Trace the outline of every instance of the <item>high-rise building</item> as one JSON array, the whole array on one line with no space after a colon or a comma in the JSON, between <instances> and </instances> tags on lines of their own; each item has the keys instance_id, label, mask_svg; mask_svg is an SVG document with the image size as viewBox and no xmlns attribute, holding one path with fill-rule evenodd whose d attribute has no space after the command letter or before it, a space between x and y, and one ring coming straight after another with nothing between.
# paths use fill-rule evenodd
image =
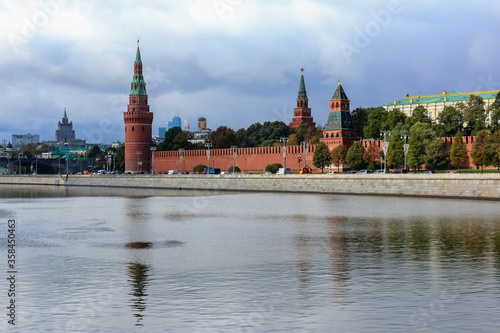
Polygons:
<instances>
[{"instance_id":1,"label":"high-rise building","mask_svg":"<svg viewBox=\"0 0 500 333\"><path fill-rule=\"evenodd\" d=\"M55 133L55 139L56 143L62 143L60 142L66 143L70 140L74 140L75 138L75 132L73 129L73 125L71 121L70 123L66 113L66 107L64 110L64 114L62 119L63 120L58 122L58 128Z\"/></svg>"},{"instance_id":2,"label":"high-rise building","mask_svg":"<svg viewBox=\"0 0 500 333\"><path fill-rule=\"evenodd\" d=\"M40 142L38 134L29 134L19 135L16 134L12 135L12 146L15 150L26 144L37 144Z\"/></svg>"},{"instance_id":3,"label":"high-rise building","mask_svg":"<svg viewBox=\"0 0 500 333\"><path fill-rule=\"evenodd\" d=\"M295 128L299 127L302 124L307 124L313 127L315 126L315 122L313 122L313 118L311 115L311 110L308 106L308 99L306 91L304 78L303 74L304 68L301 68L301 78L300 82L298 95L297 100L297 106L294 110L294 116L291 123L290 122L290 127Z\"/></svg>"},{"instance_id":4,"label":"high-rise building","mask_svg":"<svg viewBox=\"0 0 500 333\"><path fill-rule=\"evenodd\" d=\"M201 131L206 130L207 128L207 121L205 117L199 117L198 120L198 130Z\"/></svg>"},{"instance_id":5,"label":"high-rise building","mask_svg":"<svg viewBox=\"0 0 500 333\"><path fill-rule=\"evenodd\" d=\"M167 122L166 125L166 129L167 131L173 128L174 127L178 127L182 128L182 122L180 117L178 116L180 115L177 115L173 117L172 120Z\"/></svg>"},{"instance_id":6,"label":"high-rise building","mask_svg":"<svg viewBox=\"0 0 500 333\"><path fill-rule=\"evenodd\" d=\"M167 130L167 128L165 127L159 127L158 135L160 139L161 139L165 138L165 134Z\"/></svg>"},{"instance_id":7,"label":"high-rise building","mask_svg":"<svg viewBox=\"0 0 500 333\"><path fill-rule=\"evenodd\" d=\"M143 171L149 172L150 168L152 137L152 130L153 114L150 110L148 103L148 96L146 90L146 85L142 71L142 63L139 46L139 39L137 45L136 57L134 63L134 73L129 96L129 104L125 113L124 111L125 133L125 171L135 173Z\"/></svg>"}]
</instances>

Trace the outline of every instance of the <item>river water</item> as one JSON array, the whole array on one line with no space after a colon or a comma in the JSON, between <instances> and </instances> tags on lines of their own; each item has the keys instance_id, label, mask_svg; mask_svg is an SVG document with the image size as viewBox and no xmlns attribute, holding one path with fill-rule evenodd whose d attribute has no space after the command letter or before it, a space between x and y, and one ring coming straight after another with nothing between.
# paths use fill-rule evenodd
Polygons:
<instances>
[{"instance_id":1,"label":"river water","mask_svg":"<svg viewBox=\"0 0 500 333\"><path fill-rule=\"evenodd\" d=\"M16 327L7 322L7 281L3 279L0 301L3 309L0 331L37 332L498 332L500 325L500 202L356 196L172 191L153 190L0 186L0 215L3 221L0 268L7 277L7 222L10 217L16 219Z\"/></svg>"}]
</instances>

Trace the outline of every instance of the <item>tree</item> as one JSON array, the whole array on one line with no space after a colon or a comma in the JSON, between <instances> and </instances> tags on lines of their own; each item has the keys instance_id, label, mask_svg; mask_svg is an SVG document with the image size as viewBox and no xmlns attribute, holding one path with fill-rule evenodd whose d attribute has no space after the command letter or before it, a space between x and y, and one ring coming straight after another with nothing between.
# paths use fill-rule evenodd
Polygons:
<instances>
[{"instance_id":1,"label":"tree","mask_svg":"<svg viewBox=\"0 0 500 333\"><path fill-rule=\"evenodd\" d=\"M495 101L492 103L490 111L491 115L491 127L492 131L496 132L496 131L500 130L500 91L496 96Z\"/></svg>"},{"instance_id":2,"label":"tree","mask_svg":"<svg viewBox=\"0 0 500 333\"><path fill-rule=\"evenodd\" d=\"M493 153L489 138L490 132L487 130L482 130L477 133L474 143L472 145L470 154L474 165L481 167L482 173L485 166L491 165L493 158Z\"/></svg>"},{"instance_id":3,"label":"tree","mask_svg":"<svg viewBox=\"0 0 500 333\"><path fill-rule=\"evenodd\" d=\"M320 142L316 147L313 158L313 165L318 168L321 168L323 174L323 169L331 163L331 157L330 152L327 145L323 142Z\"/></svg>"},{"instance_id":4,"label":"tree","mask_svg":"<svg viewBox=\"0 0 500 333\"><path fill-rule=\"evenodd\" d=\"M436 170L440 167L449 163L449 153L446 149L446 143L441 139L435 138L428 144L424 158L425 164L427 169Z\"/></svg>"},{"instance_id":5,"label":"tree","mask_svg":"<svg viewBox=\"0 0 500 333\"><path fill-rule=\"evenodd\" d=\"M434 137L430 124L417 122L412 126L410 130L409 149L407 156L407 165L411 168L415 170L420 170L421 166L425 163L424 156L426 152L426 146Z\"/></svg>"},{"instance_id":6,"label":"tree","mask_svg":"<svg viewBox=\"0 0 500 333\"><path fill-rule=\"evenodd\" d=\"M438 122L435 127L436 129L436 135L439 137L451 137L455 136L455 134L463 129L463 118L462 114L459 109L452 106L445 106L442 112L437 117Z\"/></svg>"},{"instance_id":7,"label":"tree","mask_svg":"<svg viewBox=\"0 0 500 333\"><path fill-rule=\"evenodd\" d=\"M386 158L388 168L397 168L401 167L404 163L404 141L401 136L409 133L408 125L399 123L391 130L391 134L389 138L389 143L388 150Z\"/></svg>"},{"instance_id":8,"label":"tree","mask_svg":"<svg viewBox=\"0 0 500 333\"><path fill-rule=\"evenodd\" d=\"M193 171L197 173L205 172L204 171L206 167L207 169L207 166L202 164L198 164L193 167Z\"/></svg>"},{"instance_id":9,"label":"tree","mask_svg":"<svg viewBox=\"0 0 500 333\"><path fill-rule=\"evenodd\" d=\"M278 163L272 163L274 164L267 165L265 169L266 172L269 172L274 174L281 168L283 168L282 164Z\"/></svg>"},{"instance_id":10,"label":"tree","mask_svg":"<svg viewBox=\"0 0 500 333\"><path fill-rule=\"evenodd\" d=\"M234 130L226 126L221 126L211 133L209 137L214 149L229 148L237 144L236 137Z\"/></svg>"},{"instance_id":11,"label":"tree","mask_svg":"<svg viewBox=\"0 0 500 333\"><path fill-rule=\"evenodd\" d=\"M95 159L101 157L102 155L101 150L98 145L94 145L88 152L87 154L87 158L91 159Z\"/></svg>"},{"instance_id":12,"label":"tree","mask_svg":"<svg viewBox=\"0 0 500 333\"><path fill-rule=\"evenodd\" d=\"M424 106L420 105L413 110L411 117L407 118L408 125L411 127L418 122L426 124L432 124L432 120L429 116L427 109Z\"/></svg>"},{"instance_id":13,"label":"tree","mask_svg":"<svg viewBox=\"0 0 500 333\"><path fill-rule=\"evenodd\" d=\"M374 108L367 108L368 117L367 124L363 129L363 133L365 138L369 138L378 139L380 135L387 113L383 107L378 107Z\"/></svg>"},{"instance_id":14,"label":"tree","mask_svg":"<svg viewBox=\"0 0 500 333\"><path fill-rule=\"evenodd\" d=\"M460 171L460 166L466 161L467 157L467 147L465 143L464 141L463 143L463 137L461 132L458 132L454 137L453 142L451 146L450 153L450 163L454 166L458 168Z\"/></svg>"},{"instance_id":15,"label":"tree","mask_svg":"<svg viewBox=\"0 0 500 333\"><path fill-rule=\"evenodd\" d=\"M368 125L368 113L367 109L360 107L359 107L351 111L351 117L353 124L354 128L356 132L360 138L364 139L364 135L363 131L364 127Z\"/></svg>"},{"instance_id":16,"label":"tree","mask_svg":"<svg viewBox=\"0 0 500 333\"><path fill-rule=\"evenodd\" d=\"M384 124L382 125L382 129L385 130L390 130L390 131L398 125L401 124L405 124L406 120L408 117L402 112L398 109L397 108L388 112Z\"/></svg>"},{"instance_id":17,"label":"tree","mask_svg":"<svg viewBox=\"0 0 500 333\"><path fill-rule=\"evenodd\" d=\"M363 159L368 165L370 170L372 170L372 171L376 169L376 165L380 157L380 149L378 148L373 144L366 149L363 155Z\"/></svg>"},{"instance_id":18,"label":"tree","mask_svg":"<svg viewBox=\"0 0 500 333\"><path fill-rule=\"evenodd\" d=\"M496 132L490 135L490 144L492 151L492 165L500 169L500 131L496 131Z\"/></svg>"},{"instance_id":19,"label":"tree","mask_svg":"<svg viewBox=\"0 0 500 333\"><path fill-rule=\"evenodd\" d=\"M335 148L331 151L332 164L334 164L338 166L338 171L340 171L340 164L344 164L346 161L347 151L344 145L340 144Z\"/></svg>"},{"instance_id":20,"label":"tree","mask_svg":"<svg viewBox=\"0 0 500 333\"><path fill-rule=\"evenodd\" d=\"M233 166L231 166L228 170L229 173L237 173L241 172L241 169L237 166L234 167L234 172L233 170Z\"/></svg>"},{"instance_id":21,"label":"tree","mask_svg":"<svg viewBox=\"0 0 500 333\"><path fill-rule=\"evenodd\" d=\"M360 141L357 141L350 147L347 153L346 160L346 161L349 165L351 169L358 169L356 170L363 169L366 165L366 163L363 158L365 151L365 149Z\"/></svg>"},{"instance_id":22,"label":"tree","mask_svg":"<svg viewBox=\"0 0 500 333\"><path fill-rule=\"evenodd\" d=\"M125 170L125 148L123 144L122 146L118 147L115 152L115 168L117 171L124 172Z\"/></svg>"},{"instance_id":23,"label":"tree","mask_svg":"<svg viewBox=\"0 0 500 333\"><path fill-rule=\"evenodd\" d=\"M465 134L474 136L480 131L486 128L486 123L487 115L482 97L474 95L470 95L465 111L464 118L464 122L466 123L465 130Z\"/></svg>"},{"instance_id":24,"label":"tree","mask_svg":"<svg viewBox=\"0 0 500 333\"><path fill-rule=\"evenodd\" d=\"M287 143L286 141L286 146L295 146L299 145L299 143L297 139L297 135L295 134L291 134L289 137Z\"/></svg>"}]
</instances>

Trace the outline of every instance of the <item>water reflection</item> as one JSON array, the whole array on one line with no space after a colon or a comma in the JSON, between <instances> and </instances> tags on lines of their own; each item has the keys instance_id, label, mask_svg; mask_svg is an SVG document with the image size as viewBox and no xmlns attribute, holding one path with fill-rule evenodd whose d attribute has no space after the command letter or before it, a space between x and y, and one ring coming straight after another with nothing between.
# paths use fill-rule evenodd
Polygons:
<instances>
[{"instance_id":1,"label":"water reflection","mask_svg":"<svg viewBox=\"0 0 500 333\"><path fill-rule=\"evenodd\" d=\"M132 263L131 261L128 265L130 279L129 281L131 285L132 289L131 293L128 295L133 296L130 300L133 313L134 317L136 317L136 326L144 326L141 322L144 318L146 309L147 291L147 287L149 283L150 279L148 274L149 268L148 266L140 263Z\"/></svg>"}]
</instances>

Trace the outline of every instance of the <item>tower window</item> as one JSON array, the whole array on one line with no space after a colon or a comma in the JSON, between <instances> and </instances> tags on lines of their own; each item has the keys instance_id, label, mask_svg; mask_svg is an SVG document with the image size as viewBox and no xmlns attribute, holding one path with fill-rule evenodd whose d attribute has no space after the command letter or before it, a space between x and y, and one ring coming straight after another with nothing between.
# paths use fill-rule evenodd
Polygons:
<instances>
[{"instance_id":1,"label":"tower window","mask_svg":"<svg viewBox=\"0 0 500 333\"><path fill-rule=\"evenodd\" d=\"M145 131L145 127L143 125L142 130L143 128L143 133Z\"/></svg>"},{"instance_id":2,"label":"tower window","mask_svg":"<svg viewBox=\"0 0 500 333\"><path fill-rule=\"evenodd\" d=\"M134 126L132 126L132 131L134 131Z\"/></svg>"}]
</instances>

